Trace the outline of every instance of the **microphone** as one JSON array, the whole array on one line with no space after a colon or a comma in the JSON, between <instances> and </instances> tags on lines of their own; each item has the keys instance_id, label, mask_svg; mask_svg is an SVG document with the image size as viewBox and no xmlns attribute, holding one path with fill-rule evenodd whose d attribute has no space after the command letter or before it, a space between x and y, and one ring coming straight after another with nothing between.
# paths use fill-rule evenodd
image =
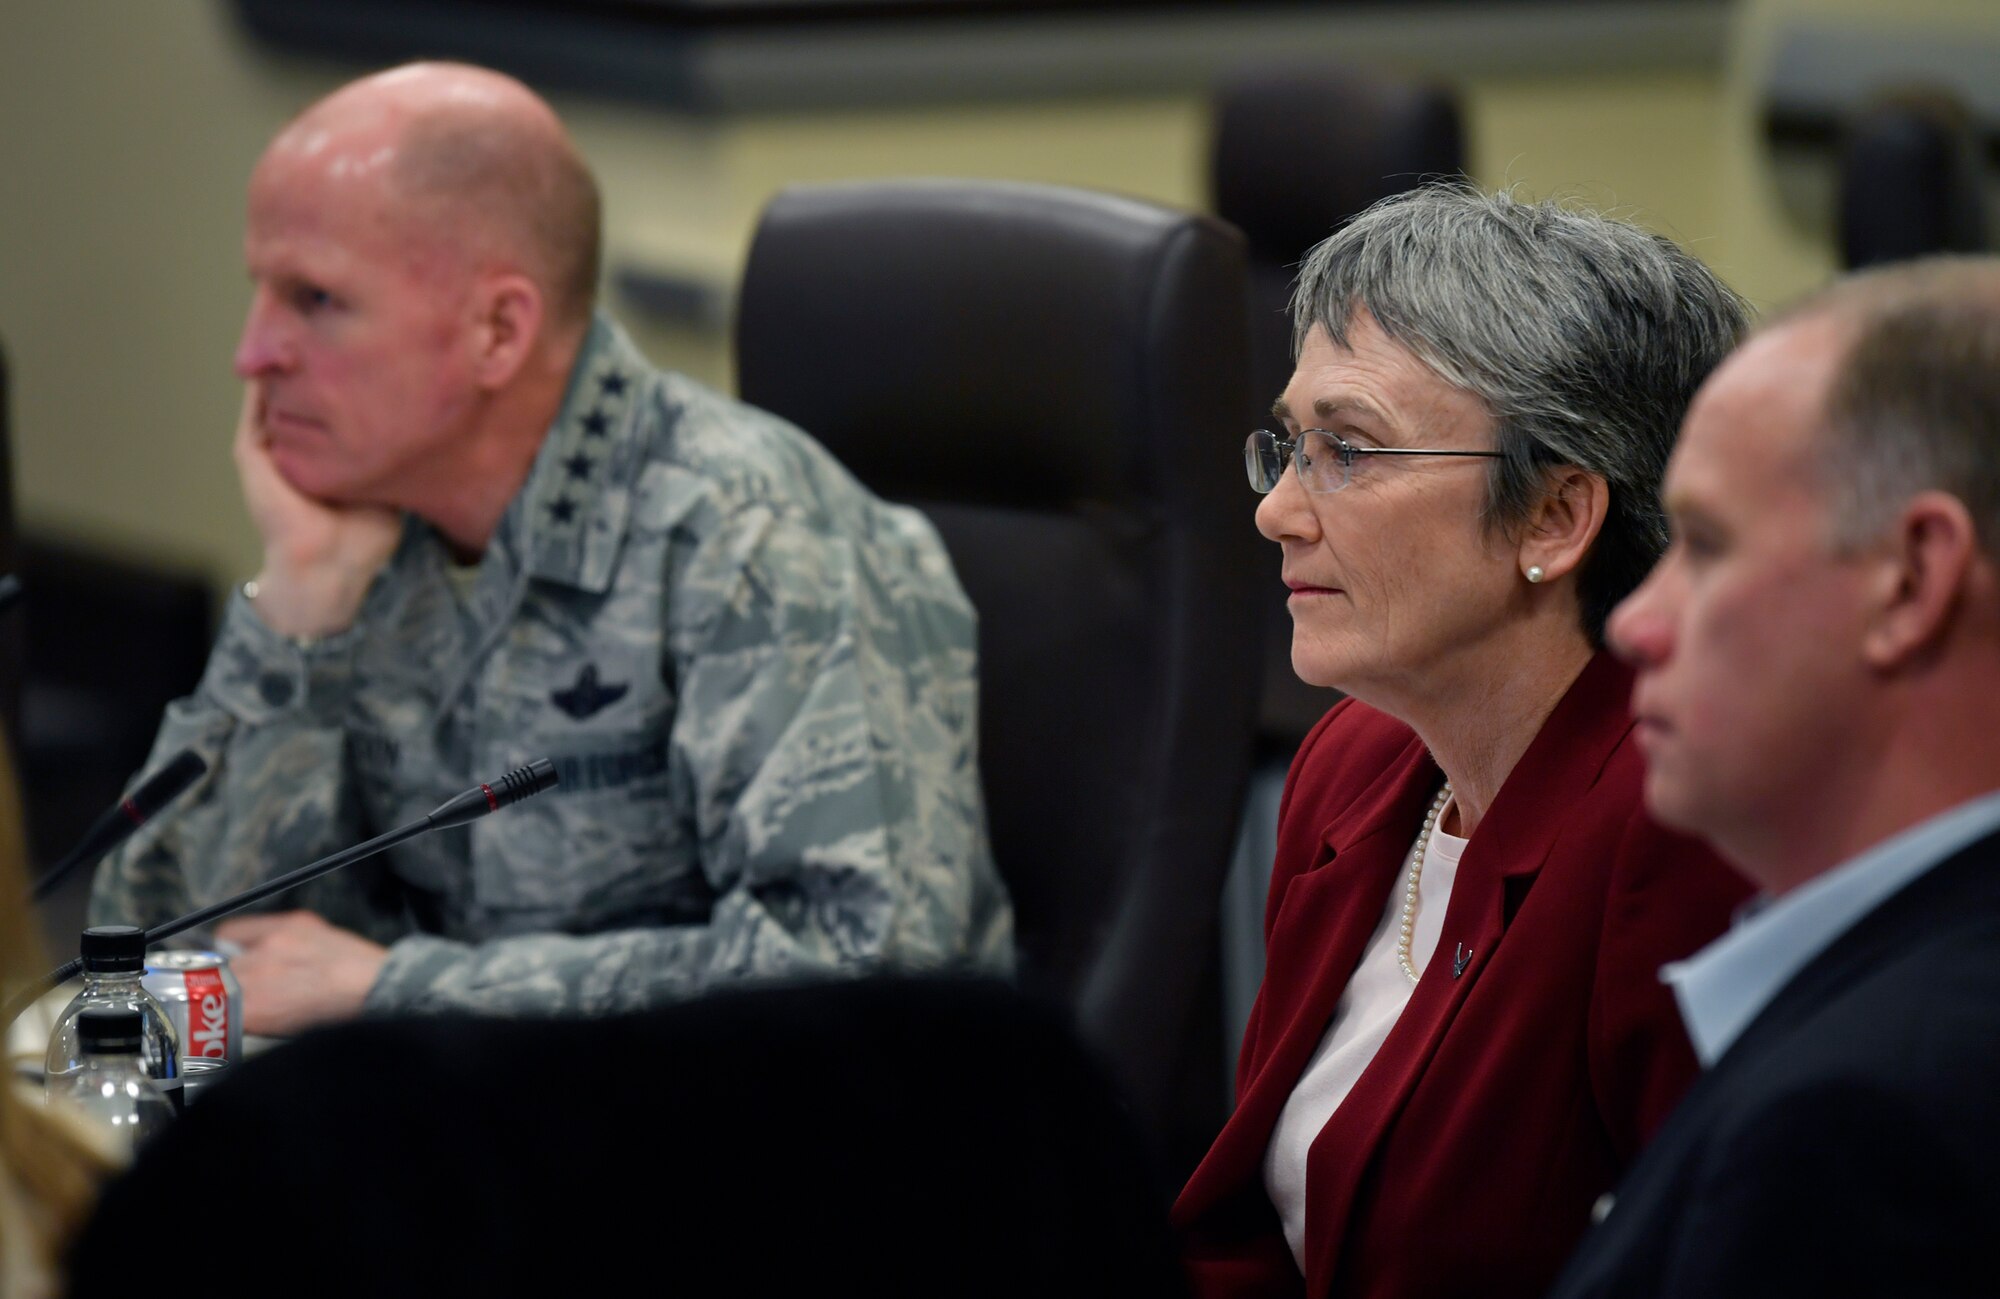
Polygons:
<instances>
[{"instance_id":1,"label":"microphone","mask_svg":"<svg viewBox=\"0 0 2000 1299\"><path fill-rule=\"evenodd\" d=\"M193 750L183 750L157 772L138 786L130 796L102 815L88 830L80 842L32 886L28 899L29 905L40 901L81 865L95 865L206 773L207 765Z\"/></svg>"},{"instance_id":2,"label":"microphone","mask_svg":"<svg viewBox=\"0 0 2000 1299\"><path fill-rule=\"evenodd\" d=\"M557 785L558 773L550 759L542 758L509 772L491 784L481 784L450 799L423 818L255 886L239 894L146 931L145 940L148 946L225 915L431 831L462 825ZM81 969L81 957L68 963L75 968L55 979L56 983Z\"/></svg>"},{"instance_id":3,"label":"microphone","mask_svg":"<svg viewBox=\"0 0 2000 1299\"><path fill-rule=\"evenodd\" d=\"M504 774L494 785L483 784L455 796L428 814L425 820L425 829L439 829L462 825L551 788L559 783L558 771L549 759L543 758Z\"/></svg>"},{"instance_id":4,"label":"microphone","mask_svg":"<svg viewBox=\"0 0 2000 1299\"><path fill-rule=\"evenodd\" d=\"M542 757L509 772L490 784L482 784L455 796L420 819L255 886L236 895L144 931L144 941L147 946L222 917L274 895L432 831L462 825L558 785L558 771L550 760ZM0 1028L4 1028L42 992L81 972L82 960L77 956L23 990L14 1003L0 1010Z\"/></svg>"}]
</instances>

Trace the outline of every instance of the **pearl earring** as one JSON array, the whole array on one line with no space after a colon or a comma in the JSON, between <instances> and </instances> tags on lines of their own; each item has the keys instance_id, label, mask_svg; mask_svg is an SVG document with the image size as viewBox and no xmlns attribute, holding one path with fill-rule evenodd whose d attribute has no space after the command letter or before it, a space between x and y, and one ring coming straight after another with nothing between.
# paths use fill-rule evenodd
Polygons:
<instances>
[{"instance_id":1,"label":"pearl earring","mask_svg":"<svg viewBox=\"0 0 2000 1299\"><path fill-rule=\"evenodd\" d=\"M1525 575L1527 581L1532 584L1540 583L1545 575L1543 568L1538 565L1532 565L1527 568Z\"/></svg>"}]
</instances>

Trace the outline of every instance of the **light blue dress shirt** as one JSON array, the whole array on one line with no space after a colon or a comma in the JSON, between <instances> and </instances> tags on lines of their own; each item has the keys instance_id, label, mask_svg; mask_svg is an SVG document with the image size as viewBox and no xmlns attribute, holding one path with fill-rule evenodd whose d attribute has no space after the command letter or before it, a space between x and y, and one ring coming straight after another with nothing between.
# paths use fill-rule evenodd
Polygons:
<instances>
[{"instance_id":1,"label":"light blue dress shirt","mask_svg":"<svg viewBox=\"0 0 2000 1299\"><path fill-rule=\"evenodd\" d=\"M1663 966L1660 977L1672 987L1691 1041L1703 1067L1711 1067L1776 995L1814 958L1889 897L1962 848L2000 828L2000 791L1958 805L1884 841L1779 898L1760 900L1743 909L1730 931L1690 958Z\"/></svg>"}]
</instances>

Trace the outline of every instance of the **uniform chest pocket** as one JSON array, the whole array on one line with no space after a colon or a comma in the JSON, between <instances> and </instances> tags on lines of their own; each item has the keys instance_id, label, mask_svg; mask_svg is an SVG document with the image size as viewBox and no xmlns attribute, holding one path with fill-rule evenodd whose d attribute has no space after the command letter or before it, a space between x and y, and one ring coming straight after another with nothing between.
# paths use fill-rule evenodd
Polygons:
<instances>
[{"instance_id":1,"label":"uniform chest pocket","mask_svg":"<svg viewBox=\"0 0 2000 1299\"><path fill-rule=\"evenodd\" d=\"M517 931L551 930L578 933L705 919L711 899L668 765L668 738L665 724L645 732L596 733L582 746L543 749L558 769L558 787L506 814L473 823L475 904L500 928Z\"/></svg>"}]
</instances>

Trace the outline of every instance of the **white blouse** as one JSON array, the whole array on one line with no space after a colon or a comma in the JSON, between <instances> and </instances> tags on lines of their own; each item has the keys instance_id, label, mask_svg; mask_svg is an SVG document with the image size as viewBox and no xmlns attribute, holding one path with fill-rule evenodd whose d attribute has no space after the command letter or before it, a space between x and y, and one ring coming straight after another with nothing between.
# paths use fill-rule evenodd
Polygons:
<instances>
[{"instance_id":1,"label":"white blouse","mask_svg":"<svg viewBox=\"0 0 2000 1299\"><path fill-rule=\"evenodd\" d=\"M1410 860L1406 860L1404 873L1398 877L1381 918L1315 1052L1278 1118L1266 1154L1263 1171L1267 1193L1281 1220L1286 1240L1302 1271L1307 1196L1306 1175L1308 1150L1378 1051L1416 988L1401 970L1397 955L1400 920ZM1426 970L1438 944L1450 893L1467 840L1436 829L1431 833L1419 881L1419 898L1411 945L1411 963L1420 973Z\"/></svg>"}]
</instances>

